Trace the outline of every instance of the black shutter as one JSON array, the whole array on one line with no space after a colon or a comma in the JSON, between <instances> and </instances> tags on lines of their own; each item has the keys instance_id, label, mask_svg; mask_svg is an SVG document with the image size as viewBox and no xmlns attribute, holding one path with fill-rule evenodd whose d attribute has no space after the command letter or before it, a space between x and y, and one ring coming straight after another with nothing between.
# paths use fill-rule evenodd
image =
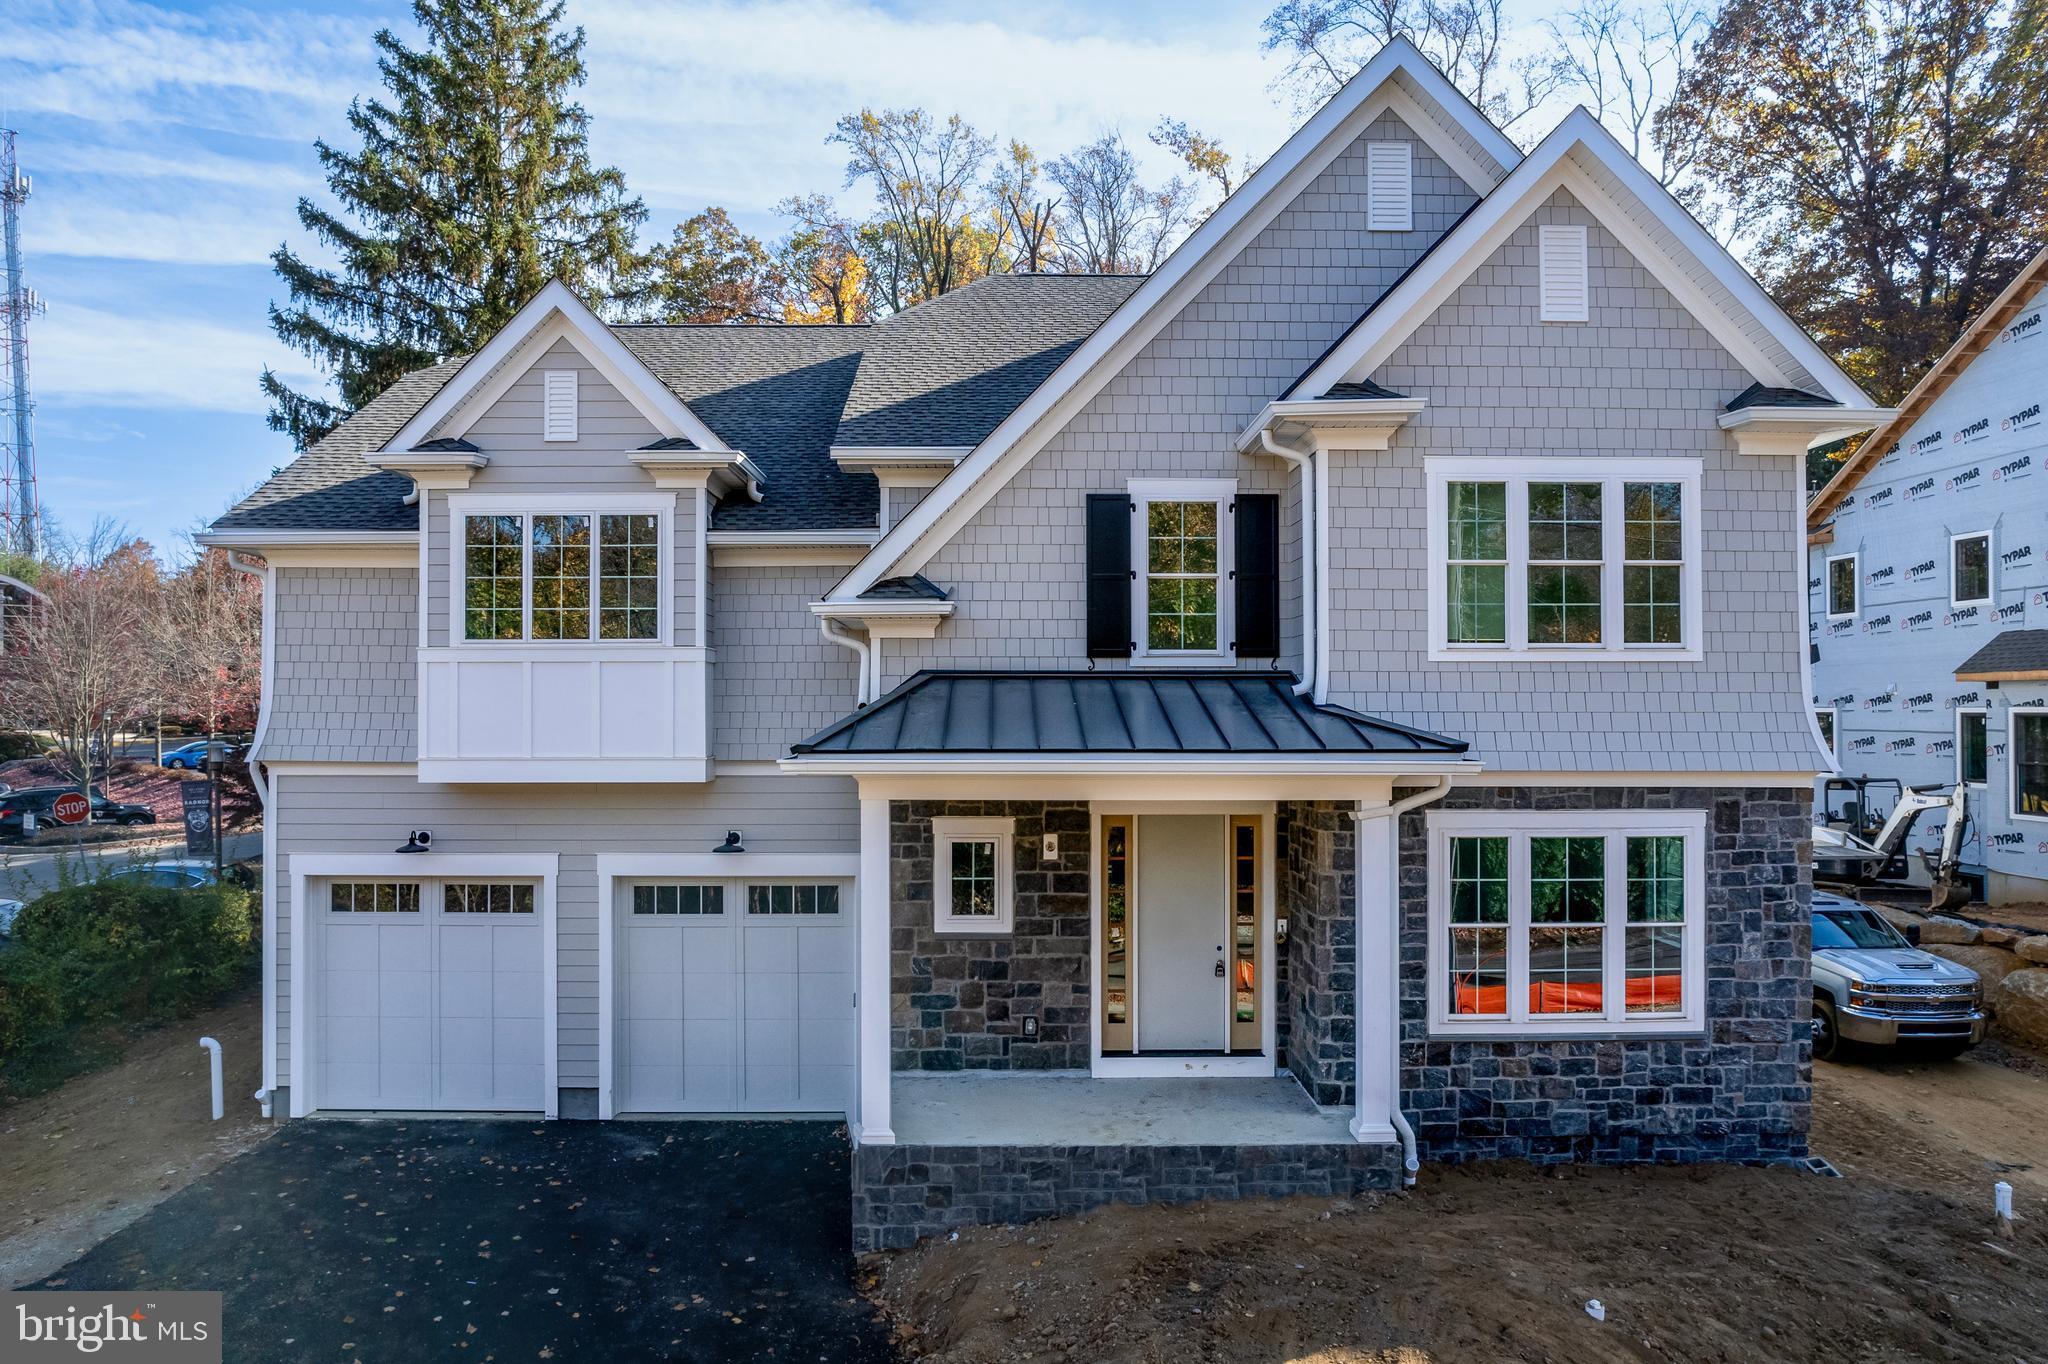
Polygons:
<instances>
[{"instance_id":1,"label":"black shutter","mask_svg":"<svg viewBox=\"0 0 2048 1364\"><path fill-rule=\"evenodd\" d=\"M1279 497L1271 494L1239 495L1235 499L1235 652L1241 658L1273 658L1280 654Z\"/></svg>"},{"instance_id":2,"label":"black shutter","mask_svg":"<svg viewBox=\"0 0 2048 1364\"><path fill-rule=\"evenodd\" d=\"M1132 583L1131 540L1131 502L1126 494L1087 494L1086 529L1087 619L1087 653L1090 658L1129 657L1132 651L1131 615Z\"/></svg>"}]
</instances>

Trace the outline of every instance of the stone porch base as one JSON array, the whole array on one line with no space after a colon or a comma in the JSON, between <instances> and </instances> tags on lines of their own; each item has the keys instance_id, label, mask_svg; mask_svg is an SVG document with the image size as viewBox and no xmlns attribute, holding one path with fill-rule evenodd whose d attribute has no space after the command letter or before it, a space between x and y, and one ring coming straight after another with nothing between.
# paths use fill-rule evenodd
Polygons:
<instances>
[{"instance_id":1,"label":"stone porch base","mask_svg":"<svg viewBox=\"0 0 2048 1364\"><path fill-rule=\"evenodd\" d=\"M1398 1145L1346 1143L1263 1146L1231 1145L957 1146L914 1144L857 1148L852 1159L853 1242L857 1253L910 1247L921 1239L967 1226L1008 1224L1077 1213L1110 1204L1128 1205L1303 1195L1346 1196L1395 1186L1400 1157Z\"/></svg>"}]
</instances>

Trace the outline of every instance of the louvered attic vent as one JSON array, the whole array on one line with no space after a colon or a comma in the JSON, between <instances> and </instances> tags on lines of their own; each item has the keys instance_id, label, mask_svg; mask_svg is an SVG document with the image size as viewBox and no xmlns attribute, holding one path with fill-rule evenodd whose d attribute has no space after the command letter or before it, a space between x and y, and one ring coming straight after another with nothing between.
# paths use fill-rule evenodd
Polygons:
<instances>
[{"instance_id":1,"label":"louvered attic vent","mask_svg":"<svg viewBox=\"0 0 2048 1364\"><path fill-rule=\"evenodd\" d=\"M546 371L543 375L544 409L544 439L548 441L573 441L578 438L577 385L578 377L576 371Z\"/></svg>"},{"instance_id":2,"label":"louvered attic vent","mask_svg":"<svg viewBox=\"0 0 2048 1364\"><path fill-rule=\"evenodd\" d=\"M1547 322L1583 322L1588 320L1587 229L1579 225L1541 225L1539 229L1540 275L1540 320Z\"/></svg>"},{"instance_id":3,"label":"louvered attic vent","mask_svg":"<svg viewBox=\"0 0 2048 1364\"><path fill-rule=\"evenodd\" d=\"M1367 175L1368 229L1375 231L1407 231L1412 229L1412 148L1408 143L1367 143Z\"/></svg>"}]
</instances>

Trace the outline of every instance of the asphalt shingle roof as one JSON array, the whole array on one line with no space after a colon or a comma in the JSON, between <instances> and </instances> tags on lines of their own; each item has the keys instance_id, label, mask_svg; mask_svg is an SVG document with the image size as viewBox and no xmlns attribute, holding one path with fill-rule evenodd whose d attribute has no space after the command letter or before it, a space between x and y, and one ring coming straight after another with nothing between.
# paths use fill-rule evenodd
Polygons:
<instances>
[{"instance_id":1,"label":"asphalt shingle roof","mask_svg":"<svg viewBox=\"0 0 2048 1364\"><path fill-rule=\"evenodd\" d=\"M972 446L984 439L1140 286L1144 276L1022 274L991 276L896 314L873 327L832 444L869 447Z\"/></svg>"},{"instance_id":2,"label":"asphalt shingle roof","mask_svg":"<svg viewBox=\"0 0 2048 1364\"><path fill-rule=\"evenodd\" d=\"M861 599L878 600L924 600L943 601L948 599L946 593L922 574L882 579L860 594Z\"/></svg>"},{"instance_id":3,"label":"asphalt shingle roof","mask_svg":"<svg viewBox=\"0 0 2048 1364\"><path fill-rule=\"evenodd\" d=\"M2041 671L2048 672L2048 629L2017 629L2002 632L1982 646L1955 669L1958 678L1978 677L1983 675Z\"/></svg>"},{"instance_id":4,"label":"asphalt shingle roof","mask_svg":"<svg viewBox=\"0 0 2048 1364\"><path fill-rule=\"evenodd\" d=\"M1752 384L1728 403L1725 410L1732 412L1755 406L1789 407L1841 406L1835 399L1796 388L1766 386L1759 381Z\"/></svg>"},{"instance_id":5,"label":"asphalt shingle roof","mask_svg":"<svg viewBox=\"0 0 2048 1364\"><path fill-rule=\"evenodd\" d=\"M1460 755L1467 743L1295 696L1292 674L1225 671L1174 674L1029 672L1015 673L924 671L872 704L791 748L797 754L1168 753L1361 756L1379 753Z\"/></svg>"},{"instance_id":6,"label":"asphalt shingle roof","mask_svg":"<svg viewBox=\"0 0 2048 1364\"><path fill-rule=\"evenodd\" d=\"M1368 379L1360 381L1346 381L1333 384L1320 398L1328 400L1351 399L1397 399L1406 396L1388 389Z\"/></svg>"}]
</instances>

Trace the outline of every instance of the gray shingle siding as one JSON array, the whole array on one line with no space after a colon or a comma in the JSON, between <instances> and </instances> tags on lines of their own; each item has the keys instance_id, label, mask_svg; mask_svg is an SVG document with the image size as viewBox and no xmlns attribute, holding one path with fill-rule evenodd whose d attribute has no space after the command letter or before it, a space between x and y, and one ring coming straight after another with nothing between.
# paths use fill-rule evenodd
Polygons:
<instances>
[{"instance_id":1,"label":"gray shingle siding","mask_svg":"<svg viewBox=\"0 0 2048 1364\"><path fill-rule=\"evenodd\" d=\"M417 571L399 568L280 568L274 570L274 634L269 720L261 755L268 762L338 760L368 762L412 761L416 754L417 708Z\"/></svg>"},{"instance_id":2,"label":"gray shingle siding","mask_svg":"<svg viewBox=\"0 0 2048 1364\"><path fill-rule=\"evenodd\" d=\"M1237 456L1233 439L1267 402L1284 390L1475 199L1471 189L1391 114L1378 120L1286 208L949 543L921 570L960 604L936 640L890 647L884 681L891 686L919 666L1021 668L1085 665L1082 498L1090 491L1115 491L1133 477L1220 477L1237 479L1240 492L1278 492L1284 505L1282 553L1283 657L1292 665L1300 658L1298 478L1278 460ZM1366 141L1408 140L1414 145L1415 231L1363 232Z\"/></svg>"},{"instance_id":3,"label":"gray shingle siding","mask_svg":"<svg viewBox=\"0 0 2048 1364\"><path fill-rule=\"evenodd\" d=\"M844 571L834 567L762 566L716 566L710 608L711 642L716 655L712 670L712 746L716 758L766 760L785 756L791 743L826 726L854 708L857 668L853 652L824 640L806 604L821 599Z\"/></svg>"}]
</instances>

